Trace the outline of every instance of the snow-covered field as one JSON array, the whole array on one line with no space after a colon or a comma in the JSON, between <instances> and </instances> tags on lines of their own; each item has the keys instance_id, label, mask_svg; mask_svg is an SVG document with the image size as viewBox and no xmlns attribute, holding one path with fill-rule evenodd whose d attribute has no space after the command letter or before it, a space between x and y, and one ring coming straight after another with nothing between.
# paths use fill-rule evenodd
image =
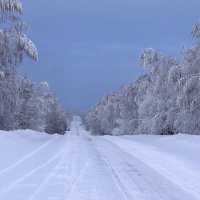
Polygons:
<instances>
[{"instance_id":1,"label":"snow-covered field","mask_svg":"<svg viewBox=\"0 0 200 200\"><path fill-rule=\"evenodd\" d=\"M28 130L26 131L0 132L0 199L5 200L187 200L200 199L200 137L196 136L180 134L173 136L151 136L147 135L114 137L109 136L99 137L90 136L83 128L78 117L74 117L72 124L72 130L64 136L54 135L49 135Z\"/></svg>"}]
</instances>

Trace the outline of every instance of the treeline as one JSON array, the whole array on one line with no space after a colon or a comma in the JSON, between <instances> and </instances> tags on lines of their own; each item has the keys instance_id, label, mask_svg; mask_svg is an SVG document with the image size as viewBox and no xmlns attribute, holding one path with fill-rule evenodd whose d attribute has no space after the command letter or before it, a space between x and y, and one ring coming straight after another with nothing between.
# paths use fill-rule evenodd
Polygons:
<instances>
[{"instance_id":1,"label":"treeline","mask_svg":"<svg viewBox=\"0 0 200 200\"><path fill-rule=\"evenodd\" d=\"M37 60L37 50L32 41L28 38L26 34L29 29L29 27L22 21L21 16L23 12L22 4L17 0L0 0L0 130L29 129L40 131L44 131L51 134L54 133L64 134L68 127L67 114L58 102L58 101L54 94L48 91L48 83L44 82L40 83L34 83L29 80L18 71L18 66L22 63L24 55L34 60Z\"/></svg>"},{"instance_id":2,"label":"treeline","mask_svg":"<svg viewBox=\"0 0 200 200\"><path fill-rule=\"evenodd\" d=\"M149 66L151 70L150 74L137 78L134 82L115 92L108 94L102 98L96 105L83 115L83 120L87 129L96 135L103 135L107 134L112 135L135 134L174 134L179 133L200 134L200 39L200 21L193 26L191 34L194 39L194 45L190 48L183 47L180 60L170 57L162 55L155 49L145 49L140 56L140 61L142 66Z\"/></svg>"}]
</instances>

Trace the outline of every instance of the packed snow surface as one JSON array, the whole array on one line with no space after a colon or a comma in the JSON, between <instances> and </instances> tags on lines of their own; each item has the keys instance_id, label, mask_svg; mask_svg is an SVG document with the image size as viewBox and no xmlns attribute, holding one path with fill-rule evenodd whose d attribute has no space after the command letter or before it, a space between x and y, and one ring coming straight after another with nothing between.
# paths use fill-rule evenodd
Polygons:
<instances>
[{"instance_id":1,"label":"packed snow surface","mask_svg":"<svg viewBox=\"0 0 200 200\"><path fill-rule=\"evenodd\" d=\"M74 117L71 130L65 136L55 135L49 135L28 130L9 132L0 131L0 199L5 200L187 200L200 199L200 137L188 135L180 134L173 136L152 136L146 135L113 137L109 136L99 137L95 137L90 135L84 130L79 117Z\"/></svg>"}]
</instances>

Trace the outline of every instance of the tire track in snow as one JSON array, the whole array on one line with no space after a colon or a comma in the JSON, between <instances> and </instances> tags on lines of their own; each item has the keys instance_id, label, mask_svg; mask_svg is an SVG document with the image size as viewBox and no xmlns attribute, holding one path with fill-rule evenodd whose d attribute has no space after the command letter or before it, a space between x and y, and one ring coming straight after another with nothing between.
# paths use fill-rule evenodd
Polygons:
<instances>
[{"instance_id":1,"label":"tire track in snow","mask_svg":"<svg viewBox=\"0 0 200 200\"><path fill-rule=\"evenodd\" d=\"M71 199L73 195L73 191L75 190L76 186L79 182L79 181L84 173L88 168L90 165L90 160L87 160L90 158L87 158L87 159L83 166L78 173L72 181L70 187L68 189L68 193L66 193L66 200L70 200ZM82 141L86 138L83 138L81 134L78 134L82 131L79 130L79 124L75 124L74 127L75 131L74 132L73 138L74 137L76 138L74 142L74 147L72 148L77 149L80 144L80 140ZM84 155L86 151L86 146L82 146L83 150L82 148L82 154L84 151ZM71 164L75 161L73 157L73 160L70 160L69 158L68 162L70 161L71 163L69 164ZM72 171L68 170L66 173L66 175L72 173ZM73 168L70 170L74 170ZM66 178L67 180L67 177Z\"/></svg>"},{"instance_id":2,"label":"tire track in snow","mask_svg":"<svg viewBox=\"0 0 200 200\"><path fill-rule=\"evenodd\" d=\"M4 196L4 195L10 191L19 184L23 181L24 181L31 176L36 173L40 170L46 167L58 159L59 159L61 152L60 150L58 153L56 153L53 157L43 164L32 170L25 174L19 178L15 180L15 181L8 185L2 190L0 192L0 197Z\"/></svg>"},{"instance_id":3,"label":"tire track in snow","mask_svg":"<svg viewBox=\"0 0 200 200\"><path fill-rule=\"evenodd\" d=\"M57 135L56 137L54 137L44 144L40 146L40 147L28 154L22 158L18 160L18 161L13 164L12 164L9 166L0 171L0 176L12 169L13 169L21 164L25 161L33 156L38 153L45 148L50 144L55 141L58 137Z\"/></svg>"},{"instance_id":4,"label":"tire track in snow","mask_svg":"<svg viewBox=\"0 0 200 200\"><path fill-rule=\"evenodd\" d=\"M73 197L71 197L73 193L74 188L75 188L79 181L82 175L88 167L90 163L91 162L87 162L84 167L83 167L79 173L76 177L72 184L72 186L71 186L69 191L68 198L65 199L69 200Z\"/></svg>"},{"instance_id":5,"label":"tire track in snow","mask_svg":"<svg viewBox=\"0 0 200 200\"><path fill-rule=\"evenodd\" d=\"M76 146L81 145L85 150L84 152L83 149L78 149L80 150L76 152L80 154L81 158L85 159L80 161L84 163L78 170L74 179L70 183L70 187L67 192L66 199L67 200L75 200L73 199L82 200L92 200L96 199L101 200L111 199L113 200L117 199L124 200L128 200L128 199L124 197L120 191L120 188L117 187L113 179L110 175L110 172L104 168L104 163L98 153L96 148L93 143L91 139L88 135L84 134L84 137L78 142ZM109 186L111 191L108 190ZM74 170L73 166L71 170Z\"/></svg>"},{"instance_id":6,"label":"tire track in snow","mask_svg":"<svg viewBox=\"0 0 200 200\"><path fill-rule=\"evenodd\" d=\"M135 187L134 190L136 194L135 193L135 198L129 193L134 191L132 190L127 189L127 185L125 185L123 180L120 176L120 174L112 165L109 161L108 159L102 151L98 149L97 152L98 150L99 155L102 159L105 165L104 165L108 172L112 172L110 174L114 181L116 185L119 189L125 200L132 200L133 198L136 199L140 200L141 199L139 198L144 199L146 198L142 197L143 194L139 191L142 191L142 185L135 184L135 177L133 177L133 174L128 171L126 171L126 175L129 179L129 182L131 179L132 183L132 188L133 186ZM135 169L133 169L134 173L136 173L140 176L141 176L140 172ZM131 166L131 165L125 162L124 161L124 165ZM138 199L137 196L140 196Z\"/></svg>"},{"instance_id":7,"label":"tire track in snow","mask_svg":"<svg viewBox=\"0 0 200 200\"><path fill-rule=\"evenodd\" d=\"M192 196L196 199L200 199L200 190L198 186L199 181L200 179L200 175L197 170L195 174L193 169L192 171L190 167L190 166L183 162L179 157L173 156L165 152L163 152L156 148L147 144L145 145L139 142L131 141L130 141L126 138L121 138L119 139L123 141L123 140L128 142L128 147L130 143L132 146L132 150L134 147L135 156L125 148L117 143L113 142L106 138L107 141L111 143L117 147L122 151L130 156L132 156L137 159L145 165L157 172L161 176L168 180L178 187L183 191ZM148 152L151 154L146 154L146 152Z\"/></svg>"},{"instance_id":8,"label":"tire track in snow","mask_svg":"<svg viewBox=\"0 0 200 200\"><path fill-rule=\"evenodd\" d=\"M132 199L128 192L121 181L119 177L116 173L114 169L111 166L106 157L101 150L96 147L96 150L99 155L99 159L100 157L103 162L105 167L109 174L110 174L110 170L112 173L112 175L111 176L115 183L117 187L120 191L124 199L125 200L130 200ZM95 147L95 144L94 145Z\"/></svg>"},{"instance_id":9,"label":"tire track in snow","mask_svg":"<svg viewBox=\"0 0 200 200\"><path fill-rule=\"evenodd\" d=\"M60 167L62 167L61 165L66 158L67 160L65 153L66 153L66 149L67 145L65 145L65 146L61 151L60 150L58 154L62 155L61 156L60 160L57 163L52 171L47 176L32 194L28 199L29 200L34 200L37 196L42 190L49 182L50 179L56 175L57 175L56 172ZM70 150L68 147L68 151Z\"/></svg>"},{"instance_id":10,"label":"tire track in snow","mask_svg":"<svg viewBox=\"0 0 200 200\"><path fill-rule=\"evenodd\" d=\"M172 182L166 179L161 175L148 166L143 163L138 159L131 156L119 148L115 145L101 138L100 137L96 144L97 150L105 163L105 167L106 167L108 171L112 173L111 175L115 180L116 183L124 194L125 198L129 200L136 199L140 200L141 199L152 199L156 200L171 199L178 200L182 199L186 200L191 199L189 200L195 199L190 194L183 190ZM107 151L106 155L103 151Z\"/></svg>"}]
</instances>

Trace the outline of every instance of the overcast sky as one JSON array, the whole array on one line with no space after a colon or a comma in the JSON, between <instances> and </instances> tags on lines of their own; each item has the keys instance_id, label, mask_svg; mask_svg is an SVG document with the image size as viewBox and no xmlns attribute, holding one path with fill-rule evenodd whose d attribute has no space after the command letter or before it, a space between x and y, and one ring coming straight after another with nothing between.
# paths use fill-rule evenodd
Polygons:
<instances>
[{"instance_id":1,"label":"overcast sky","mask_svg":"<svg viewBox=\"0 0 200 200\"><path fill-rule=\"evenodd\" d=\"M52 90L59 98L62 104L71 110L78 110L87 108L96 103L99 98L106 93L114 90L125 84L129 83L139 75L145 73L145 70L140 67L138 63L138 57L143 48L148 47L152 47L157 49L164 54L178 56L181 48L181 44L191 45L192 41L190 37L190 33L192 26L200 17L200 0L92 0L21 0L24 7L24 19L31 28L31 32L29 36L37 46L39 54L39 59L36 63L29 60L25 61L22 67L22 71L33 81L41 81L45 80L49 82Z\"/></svg>"}]
</instances>

